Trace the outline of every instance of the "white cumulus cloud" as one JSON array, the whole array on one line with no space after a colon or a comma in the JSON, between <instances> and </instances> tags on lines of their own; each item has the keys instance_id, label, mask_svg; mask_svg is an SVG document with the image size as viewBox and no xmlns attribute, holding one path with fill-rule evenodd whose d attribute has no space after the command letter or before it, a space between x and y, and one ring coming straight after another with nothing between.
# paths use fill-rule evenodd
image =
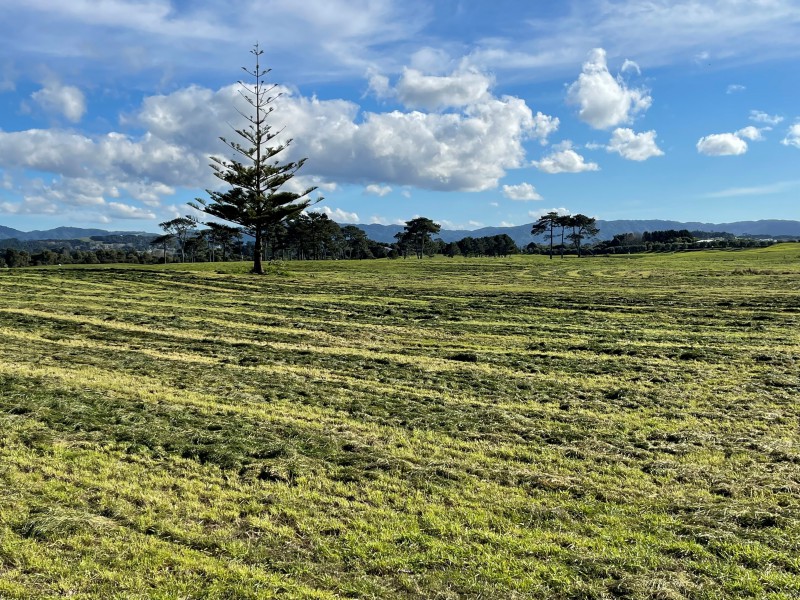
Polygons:
<instances>
[{"instance_id":1,"label":"white cumulus cloud","mask_svg":"<svg viewBox=\"0 0 800 600\"><path fill-rule=\"evenodd\" d=\"M584 158L571 148L566 148L554 152L538 161L533 161L531 164L540 170L548 174L565 173L576 173L588 171L596 171L600 169L597 163L589 162L587 163Z\"/></svg>"},{"instance_id":2,"label":"white cumulus cloud","mask_svg":"<svg viewBox=\"0 0 800 600\"><path fill-rule=\"evenodd\" d=\"M327 215L332 220L338 223L354 224L361 223L358 214L354 212L348 212L338 208L332 209L326 205L322 207L317 207L310 209L310 212L318 212Z\"/></svg>"},{"instance_id":3,"label":"white cumulus cloud","mask_svg":"<svg viewBox=\"0 0 800 600\"><path fill-rule=\"evenodd\" d=\"M84 95L77 87L64 85L56 82L50 82L41 89L31 94L31 98L43 109L49 113L65 117L70 121L76 123L81 120L86 111L86 103Z\"/></svg>"},{"instance_id":4,"label":"white cumulus cloud","mask_svg":"<svg viewBox=\"0 0 800 600\"><path fill-rule=\"evenodd\" d=\"M45 197L34 195L27 195L19 202L0 202L0 213L9 214L57 214L59 211L59 205Z\"/></svg>"},{"instance_id":5,"label":"white cumulus cloud","mask_svg":"<svg viewBox=\"0 0 800 600\"><path fill-rule=\"evenodd\" d=\"M443 108L468 106L481 102L489 97L489 89L493 82L488 75L472 70L457 72L447 76L426 75L416 69L406 68L396 87L396 93L401 102L407 107L429 110L438 110Z\"/></svg>"},{"instance_id":6,"label":"white cumulus cloud","mask_svg":"<svg viewBox=\"0 0 800 600\"><path fill-rule=\"evenodd\" d=\"M508 199L519 201L536 201L544 199L536 190L534 186L529 183L522 183L517 185L503 185L503 193Z\"/></svg>"},{"instance_id":7,"label":"white cumulus cloud","mask_svg":"<svg viewBox=\"0 0 800 600\"><path fill-rule=\"evenodd\" d=\"M609 152L615 152L619 154L625 159L637 161L644 161L650 158L663 155L664 153L657 145L655 140L656 134L654 130L638 133L628 128L618 128L614 130L608 146L606 147Z\"/></svg>"},{"instance_id":8,"label":"white cumulus cloud","mask_svg":"<svg viewBox=\"0 0 800 600\"><path fill-rule=\"evenodd\" d=\"M508 169L522 166L524 159L523 139L536 136L536 123L530 109L523 100L514 97L486 98L481 102L454 113L401 112L367 113L361 115L357 106L341 100L322 101L286 95L276 115L287 124L287 134L297 140L292 149L292 156L307 156L309 160L306 169L324 177L357 183L365 181L382 181L388 184L407 185L428 189L478 191L494 188Z\"/></svg>"},{"instance_id":9,"label":"white cumulus cloud","mask_svg":"<svg viewBox=\"0 0 800 600\"><path fill-rule=\"evenodd\" d=\"M763 131L771 131L770 125L760 128L750 125L731 133L712 134L701 138L696 145L698 152L710 156L723 156L740 155L746 153L748 149L747 141L764 141ZM751 114L751 119L760 122L769 122L773 117L754 111Z\"/></svg>"},{"instance_id":10,"label":"white cumulus cloud","mask_svg":"<svg viewBox=\"0 0 800 600\"><path fill-rule=\"evenodd\" d=\"M123 219L155 219L156 215L151 211L127 204L116 202L108 202L109 214L111 217Z\"/></svg>"},{"instance_id":11,"label":"white cumulus cloud","mask_svg":"<svg viewBox=\"0 0 800 600\"><path fill-rule=\"evenodd\" d=\"M495 96L490 89L491 78L475 71L459 71L447 76L432 76L406 70L402 91L406 99L428 107L447 107L446 111L404 110L365 112L351 100L307 98L281 86L270 121L281 133L275 141L295 140L277 159L285 161L309 158L298 178L287 183L287 189L305 182L331 192L340 184L373 185L366 191L385 193L389 188L478 191L496 188L508 170L526 166L524 141L544 139L558 129L558 119L532 110L521 97ZM162 201L182 188L192 190L221 187L208 166L210 156L230 157L232 152L219 141L219 135L238 142L230 127L246 126L237 110L248 111L236 84L213 90L193 85L168 94L145 97L138 110L121 116L122 126L145 133L82 134L62 129L0 132L0 170L36 170L53 176L48 202L67 203L76 180L96 182L98 191L75 196L89 202L93 197L107 218L114 214L144 218L167 210ZM138 213L111 205L110 198L118 203L141 207ZM29 200L24 210L34 210L37 205Z\"/></svg>"},{"instance_id":12,"label":"white cumulus cloud","mask_svg":"<svg viewBox=\"0 0 800 600\"><path fill-rule=\"evenodd\" d=\"M748 146L745 141L734 133L723 133L721 134L712 134L701 138L696 145L697 151L701 154L709 156L721 156L740 155L747 152Z\"/></svg>"},{"instance_id":13,"label":"white cumulus cloud","mask_svg":"<svg viewBox=\"0 0 800 600\"><path fill-rule=\"evenodd\" d=\"M750 120L759 123L763 123L767 125L776 125L784 120L782 116L776 115L771 115L765 112L756 110L750 110Z\"/></svg>"},{"instance_id":14,"label":"white cumulus cloud","mask_svg":"<svg viewBox=\"0 0 800 600\"><path fill-rule=\"evenodd\" d=\"M0 132L0 166L13 169L29 169L55 175L52 183L40 187L36 194L60 205L76 207L95 205L101 210L108 210L111 204L104 204L108 198L118 198L123 191L132 198L151 206L158 206L161 197L173 194L176 186L192 187L214 183L207 170L205 157L148 134L136 139L119 133L90 137L62 130L54 129ZM139 213L131 213L119 208L117 216L137 214L147 219L152 212L145 210Z\"/></svg>"},{"instance_id":15,"label":"white cumulus cloud","mask_svg":"<svg viewBox=\"0 0 800 600\"><path fill-rule=\"evenodd\" d=\"M744 138L751 141L762 141L764 138L762 131L772 129L768 127L760 129L756 127L752 126L746 126L736 132L736 135L741 138Z\"/></svg>"},{"instance_id":16,"label":"white cumulus cloud","mask_svg":"<svg viewBox=\"0 0 800 600\"><path fill-rule=\"evenodd\" d=\"M362 112L357 104L342 99L322 100L295 95L290 89L280 89L283 93L271 118L276 127L286 127L283 137L295 139L283 159L309 158L303 172L331 181L361 184L377 181L392 185L441 190L479 191L494 188L509 169L523 166L525 157L523 140L543 138L557 127L556 119L540 114L535 116L523 99L508 96L476 95L474 104L444 113L417 111ZM224 154L225 149L215 138L220 135L230 136L229 123L239 123L234 106L238 93L234 85L215 92L197 87L185 88L169 95L147 98L135 121L161 139L186 148L199 156L209 153Z\"/></svg>"},{"instance_id":17,"label":"white cumulus cloud","mask_svg":"<svg viewBox=\"0 0 800 600\"><path fill-rule=\"evenodd\" d=\"M364 192L365 194L374 195L381 197L384 197L392 192L392 188L389 186L383 186L376 184L370 184L365 187Z\"/></svg>"},{"instance_id":18,"label":"white cumulus cloud","mask_svg":"<svg viewBox=\"0 0 800 600\"><path fill-rule=\"evenodd\" d=\"M533 119L534 121L531 136L539 139L542 145L547 145L547 138L558 130L560 123L559 118L547 115L540 112L537 112Z\"/></svg>"},{"instance_id":19,"label":"white cumulus cloud","mask_svg":"<svg viewBox=\"0 0 800 600\"><path fill-rule=\"evenodd\" d=\"M789 129L786 136L781 143L787 146L793 146L800 149L800 122L799 122L792 125Z\"/></svg>"},{"instance_id":20,"label":"white cumulus cloud","mask_svg":"<svg viewBox=\"0 0 800 600\"><path fill-rule=\"evenodd\" d=\"M583 71L578 78L568 89L567 99L569 103L579 106L579 117L595 129L605 129L630 122L635 114L647 110L653 101L647 90L640 88L629 88L621 77L613 77L607 68L606 53L602 48L596 48L590 52L589 57L583 65Z\"/></svg>"}]
</instances>

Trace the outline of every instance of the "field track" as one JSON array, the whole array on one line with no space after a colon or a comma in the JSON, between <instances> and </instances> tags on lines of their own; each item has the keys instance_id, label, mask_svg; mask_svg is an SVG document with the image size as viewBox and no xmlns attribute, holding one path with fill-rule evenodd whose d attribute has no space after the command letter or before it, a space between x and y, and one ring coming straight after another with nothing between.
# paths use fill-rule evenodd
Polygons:
<instances>
[{"instance_id":1,"label":"field track","mask_svg":"<svg viewBox=\"0 0 800 600\"><path fill-rule=\"evenodd\" d=\"M791 599L800 597L800 244L780 244L766 249L548 260L544 257L286 263L262 277L247 275L245 264L39 268L0 271L0 598L480 598Z\"/></svg>"}]
</instances>

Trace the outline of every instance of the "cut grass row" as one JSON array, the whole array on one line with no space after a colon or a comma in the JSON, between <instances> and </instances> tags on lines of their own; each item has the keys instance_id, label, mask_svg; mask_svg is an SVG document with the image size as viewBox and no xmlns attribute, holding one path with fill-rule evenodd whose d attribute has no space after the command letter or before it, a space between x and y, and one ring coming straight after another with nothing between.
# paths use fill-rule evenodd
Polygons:
<instances>
[{"instance_id":1,"label":"cut grass row","mask_svg":"<svg viewBox=\"0 0 800 600\"><path fill-rule=\"evenodd\" d=\"M291 263L255 279L240 264L18 270L0 276L0 598L328 597L489 598L792 598L800 594L800 412L796 400L800 386L800 246L783 245L764 250L582 260L517 257L510 259Z\"/></svg>"}]
</instances>

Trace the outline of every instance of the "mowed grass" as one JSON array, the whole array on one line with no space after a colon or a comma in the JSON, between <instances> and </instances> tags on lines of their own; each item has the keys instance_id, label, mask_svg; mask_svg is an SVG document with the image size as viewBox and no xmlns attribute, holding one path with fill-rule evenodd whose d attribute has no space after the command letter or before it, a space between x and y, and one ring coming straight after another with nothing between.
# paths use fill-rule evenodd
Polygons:
<instances>
[{"instance_id":1,"label":"mowed grass","mask_svg":"<svg viewBox=\"0 0 800 600\"><path fill-rule=\"evenodd\" d=\"M0 277L0 598L653 598L799 598L800 581L800 243L758 250L563 260L540 257L291 263L274 267L266 277L249 276L246 264L8 269Z\"/></svg>"}]
</instances>

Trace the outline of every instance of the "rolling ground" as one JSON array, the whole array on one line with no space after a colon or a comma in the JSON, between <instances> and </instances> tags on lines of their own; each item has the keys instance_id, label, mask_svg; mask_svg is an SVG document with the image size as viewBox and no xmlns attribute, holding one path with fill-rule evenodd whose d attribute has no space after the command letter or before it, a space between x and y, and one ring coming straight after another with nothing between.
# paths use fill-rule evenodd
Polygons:
<instances>
[{"instance_id":1,"label":"rolling ground","mask_svg":"<svg viewBox=\"0 0 800 600\"><path fill-rule=\"evenodd\" d=\"M642 598L800 598L800 243L757 250L562 260L542 257L293 263L275 267L266 277L249 276L243 264L21 269L0 272L0 598L10 598Z\"/></svg>"}]
</instances>

